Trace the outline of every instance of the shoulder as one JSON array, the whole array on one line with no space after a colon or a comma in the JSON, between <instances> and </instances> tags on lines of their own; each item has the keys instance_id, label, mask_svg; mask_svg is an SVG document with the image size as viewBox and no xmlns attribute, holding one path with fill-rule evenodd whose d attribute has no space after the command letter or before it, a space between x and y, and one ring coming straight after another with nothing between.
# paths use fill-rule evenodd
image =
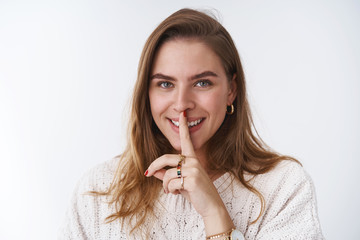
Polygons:
<instances>
[{"instance_id":1,"label":"shoulder","mask_svg":"<svg viewBox=\"0 0 360 240\"><path fill-rule=\"evenodd\" d=\"M290 160L283 160L275 166L272 170L267 173L258 175L253 179L253 186L257 189L262 193L264 197L266 202L271 205L277 203L282 203L287 201L290 199L296 201L302 201L302 199L315 199L315 192L313 183L311 178L305 170L302 165L297 162Z\"/></svg>"},{"instance_id":2,"label":"shoulder","mask_svg":"<svg viewBox=\"0 0 360 240\"><path fill-rule=\"evenodd\" d=\"M275 177L276 176L281 176L292 175L295 177L299 177L301 178L307 175L302 165L299 163L295 161L291 160L283 160L277 164L274 168L267 173L263 174L263 175L267 176L266 175Z\"/></svg>"},{"instance_id":3,"label":"shoulder","mask_svg":"<svg viewBox=\"0 0 360 240\"><path fill-rule=\"evenodd\" d=\"M108 206L104 198L105 196L95 196L89 193L93 191L100 192L105 192L109 188L117 168L118 158L113 159L97 165L86 172L79 181L75 189L64 221L59 233L59 239L98 239L99 234L103 234L109 230L104 223L105 218L111 214L111 210Z\"/></svg>"},{"instance_id":4,"label":"shoulder","mask_svg":"<svg viewBox=\"0 0 360 240\"><path fill-rule=\"evenodd\" d=\"M288 160L284 160L273 169L267 173L259 175L254 178L254 186L260 191L264 198L265 202L265 211L259 222L259 236L264 236L266 240L268 236L272 236L277 239L289 239L293 238L302 239L322 239L320 224L318 219L316 197L314 185L310 176L300 164L294 161Z\"/></svg>"},{"instance_id":5,"label":"shoulder","mask_svg":"<svg viewBox=\"0 0 360 240\"><path fill-rule=\"evenodd\" d=\"M267 188L280 187L284 188L288 187L292 189L297 185L306 182L312 183L311 178L300 163L290 160L283 160L276 165L273 169L266 173L257 175L253 180L255 185L259 185L258 187L262 188L267 187Z\"/></svg>"}]
</instances>

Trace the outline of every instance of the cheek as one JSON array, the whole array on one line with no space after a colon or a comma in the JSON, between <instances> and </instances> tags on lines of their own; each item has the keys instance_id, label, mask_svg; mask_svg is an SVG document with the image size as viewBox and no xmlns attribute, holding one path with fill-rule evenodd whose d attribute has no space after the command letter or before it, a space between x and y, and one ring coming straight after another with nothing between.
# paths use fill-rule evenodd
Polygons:
<instances>
[{"instance_id":1,"label":"cheek","mask_svg":"<svg viewBox=\"0 0 360 240\"><path fill-rule=\"evenodd\" d=\"M149 95L150 105L151 111L154 119L158 119L160 116L160 114L164 112L167 108L167 102L163 99L167 99L165 97L159 96L155 94L151 94L151 91Z\"/></svg>"},{"instance_id":2,"label":"cheek","mask_svg":"<svg viewBox=\"0 0 360 240\"><path fill-rule=\"evenodd\" d=\"M203 103L203 107L204 105L208 111L214 114L214 113L217 115L222 116L222 113L225 113L226 109L227 97L225 94L221 93L215 93L207 97Z\"/></svg>"}]
</instances>

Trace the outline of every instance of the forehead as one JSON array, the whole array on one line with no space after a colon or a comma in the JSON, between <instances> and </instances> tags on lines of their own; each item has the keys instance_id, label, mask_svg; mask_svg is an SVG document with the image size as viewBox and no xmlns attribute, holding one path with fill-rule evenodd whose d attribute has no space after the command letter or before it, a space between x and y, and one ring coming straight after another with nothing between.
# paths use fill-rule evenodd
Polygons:
<instances>
[{"instance_id":1,"label":"forehead","mask_svg":"<svg viewBox=\"0 0 360 240\"><path fill-rule=\"evenodd\" d=\"M186 74L184 73L191 74L207 70L215 71L219 74L225 74L225 72L220 59L214 51L207 45L203 42L199 40L195 39L175 39L166 42L162 44L155 55L152 70L152 74L159 72L167 71L174 74L179 73Z\"/></svg>"}]
</instances>

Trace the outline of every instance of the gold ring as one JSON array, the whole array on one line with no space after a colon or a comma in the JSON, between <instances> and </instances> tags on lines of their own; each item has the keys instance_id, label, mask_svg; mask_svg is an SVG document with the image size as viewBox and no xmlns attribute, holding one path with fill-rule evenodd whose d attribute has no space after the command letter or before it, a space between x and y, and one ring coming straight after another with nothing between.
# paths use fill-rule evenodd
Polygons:
<instances>
[{"instance_id":1,"label":"gold ring","mask_svg":"<svg viewBox=\"0 0 360 240\"><path fill-rule=\"evenodd\" d=\"M179 154L180 160L178 161L185 164L185 160L186 156L181 154Z\"/></svg>"}]
</instances>

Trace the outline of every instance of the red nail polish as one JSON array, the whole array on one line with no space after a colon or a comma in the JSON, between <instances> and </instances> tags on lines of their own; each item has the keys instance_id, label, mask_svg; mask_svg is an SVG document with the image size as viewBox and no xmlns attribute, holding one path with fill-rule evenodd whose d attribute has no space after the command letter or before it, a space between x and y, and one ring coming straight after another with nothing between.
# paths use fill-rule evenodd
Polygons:
<instances>
[{"instance_id":1,"label":"red nail polish","mask_svg":"<svg viewBox=\"0 0 360 240\"><path fill-rule=\"evenodd\" d=\"M186 117L187 117L187 115L186 111L187 110L183 111L183 116Z\"/></svg>"},{"instance_id":2,"label":"red nail polish","mask_svg":"<svg viewBox=\"0 0 360 240\"><path fill-rule=\"evenodd\" d=\"M146 172L144 174L146 177L148 173L148 170L146 170Z\"/></svg>"}]
</instances>

